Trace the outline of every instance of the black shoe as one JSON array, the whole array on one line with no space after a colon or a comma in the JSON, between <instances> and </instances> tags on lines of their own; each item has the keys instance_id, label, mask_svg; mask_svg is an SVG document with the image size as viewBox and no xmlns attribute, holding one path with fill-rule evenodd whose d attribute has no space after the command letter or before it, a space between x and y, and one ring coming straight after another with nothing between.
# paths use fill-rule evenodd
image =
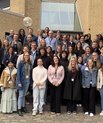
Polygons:
<instances>
[{"instance_id":1,"label":"black shoe","mask_svg":"<svg viewBox=\"0 0 103 123\"><path fill-rule=\"evenodd\" d=\"M29 112L27 110L26 107L22 107L21 110L22 112L27 113Z\"/></svg>"},{"instance_id":2,"label":"black shoe","mask_svg":"<svg viewBox=\"0 0 103 123\"><path fill-rule=\"evenodd\" d=\"M22 109L18 109L18 114L19 116L23 116L23 114L21 110Z\"/></svg>"}]
</instances>

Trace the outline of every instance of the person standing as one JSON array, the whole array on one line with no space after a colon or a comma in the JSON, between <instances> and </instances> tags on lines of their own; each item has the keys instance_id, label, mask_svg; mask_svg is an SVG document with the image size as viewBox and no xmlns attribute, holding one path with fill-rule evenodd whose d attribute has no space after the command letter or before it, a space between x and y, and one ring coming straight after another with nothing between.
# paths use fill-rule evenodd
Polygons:
<instances>
[{"instance_id":1,"label":"person standing","mask_svg":"<svg viewBox=\"0 0 103 123\"><path fill-rule=\"evenodd\" d=\"M18 93L18 112L19 116L23 116L23 115L22 111L23 112L27 113L27 110L25 106L25 97L29 87L31 79L31 73L32 65L30 61L30 56L28 52L27 52L23 54L23 61L22 61L18 64L17 77L16 83L19 95Z\"/></svg>"},{"instance_id":2,"label":"person standing","mask_svg":"<svg viewBox=\"0 0 103 123\"><path fill-rule=\"evenodd\" d=\"M88 59L87 61L87 65L86 66L82 68L82 81L83 95L83 105L84 111L86 115L89 114L90 114L91 117L94 116L95 112L95 105L96 91L97 76L98 69L95 67L94 68L94 63L92 59Z\"/></svg>"},{"instance_id":3,"label":"person standing","mask_svg":"<svg viewBox=\"0 0 103 123\"><path fill-rule=\"evenodd\" d=\"M101 99L101 111L100 115L103 115L103 63L102 66L98 71L97 82L97 89L99 90Z\"/></svg>"},{"instance_id":4,"label":"person standing","mask_svg":"<svg viewBox=\"0 0 103 123\"><path fill-rule=\"evenodd\" d=\"M75 57L71 57L70 63L69 63L67 75L67 79L65 83L64 92L64 99L68 100L67 101L67 113L69 114L74 113L72 114L76 114L77 107L76 106L76 102L81 100L81 77L82 79L81 74L81 72L79 68Z\"/></svg>"},{"instance_id":5,"label":"person standing","mask_svg":"<svg viewBox=\"0 0 103 123\"><path fill-rule=\"evenodd\" d=\"M17 70L14 66L13 61L8 61L7 67L3 70L0 81L1 91L2 91L1 104L1 112L4 113L12 113L16 111L17 111L17 106L16 91L16 82Z\"/></svg>"},{"instance_id":6,"label":"person standing","mask_svg":"<svg viewBox=\"0 0 103 123\"><path fill-rule=\"evenodd\" d=\"M37 114L38 110L41 115L43 112L43 105L45 104L44 99L46 86L47 74L47 68L46 70L43 66L43 62L41 58L38 58L37 63L37 67L34 68L32 73L33 83L33 111L32 115L36 116L35 115Z\"/></svg>"},{"instance_id":7,"label":"person standing","mask_svg":"<svg viewBox=\"0 0 103 123\"><path fill-rule=\"evenodd\" d=\"M61 99L61 93L62 89L61 91L62 87L61 84L64 78L64 69L62 65L60 65L60 61L58 57L56 56L53 57L53 61L52 65L49 66L48 71L48 79L50 83L50 95L51 99L50 106L50 110L52 114L56 113L58 116L61 112L61 107L60 109L61 101L60 103Z\"/></svg>"}]
</instances>

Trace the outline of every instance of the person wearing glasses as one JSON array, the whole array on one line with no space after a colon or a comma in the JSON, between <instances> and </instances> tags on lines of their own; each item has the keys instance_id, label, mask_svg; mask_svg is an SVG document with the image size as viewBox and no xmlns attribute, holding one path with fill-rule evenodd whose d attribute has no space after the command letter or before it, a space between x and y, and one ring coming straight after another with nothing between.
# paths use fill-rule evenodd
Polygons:
<instances>
[{"instance_id":1,"label":"person wearing glasses","mask_svg":"<svg viewBox=\"0 0 103 123\"><path fill-rule=\"evenodd\" d=\"M19 116L23 116L23 115L22 111L23 112L27 113L27 110L25 106L25 97L29 87L31 79L31 73L32 65L30 61L30 56L28 52L27 52L23 54L23 60L18 64L17 77L16 83L19 95L18 93L18 112Z\"/></svg>"}]
</instances>

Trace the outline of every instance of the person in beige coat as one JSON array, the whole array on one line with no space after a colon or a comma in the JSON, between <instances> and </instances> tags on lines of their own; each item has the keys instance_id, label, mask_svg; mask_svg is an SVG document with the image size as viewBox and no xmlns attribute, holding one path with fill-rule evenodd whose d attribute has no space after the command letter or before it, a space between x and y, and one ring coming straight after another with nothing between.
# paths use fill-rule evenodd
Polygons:
<instances>
[{"instance_id":1,"label":"person in beige coat","mask_svg":"<svg viewBox=\"0 0 103 123\"><path fill-rule=\"evenodd\" d=\"M99 90L101 99L101 111L100 115L103 115L103 63L102 66L98 71L97 82L97 89Z\"/></svg>"},{"instance_id":2,"label":"person in beige coat","mask_svg":"<svg viewBox=\"0 0 103 123\"><path fill-rule=\"evenodd\" d=\"M8 65L3 71L0 79L0 84L2 92L1 103L1 112L4 113L12 113L16 111L17 111L17 106L16 91L16 82L17 70L14 66L12 61L10 61L9 60Z\"/></svg>"},{"instance_id":3,"label":"person in beige coat","mask_svg":"<svg viewBox=\"0 0 103 123\"><path fill-rule=\"evenodd\" d=\"M33 111L32 115L35 116L37 114L38 110L41 115L43 112L44 99L46 87L47 73L47 68L46 70L43 66L43 62L41 58L38 58L37 63L37 67L34 68L32 73L33 83Z\"/></svg>"}]
</instances>

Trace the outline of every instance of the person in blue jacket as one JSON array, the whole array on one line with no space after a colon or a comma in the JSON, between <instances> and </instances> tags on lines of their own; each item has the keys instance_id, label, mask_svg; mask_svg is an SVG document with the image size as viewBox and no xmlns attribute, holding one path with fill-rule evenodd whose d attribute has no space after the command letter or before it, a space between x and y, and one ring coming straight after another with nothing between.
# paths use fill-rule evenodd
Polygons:
<instances>
[{"instance_id":1,"label":"person in blue jacket","mask_svg":"<svg viewBox=\"0 0 103 123\"><path fill-rule=\"evenodd\" d=\"M28 52L26 52L23 56L23 61L20 62L18 66L17 75L17 79L16 83L19 95L18 96L18 114L19 116L23 116L23 115L22 111L23 112L27 113L27 110L25 106L25 97L29 87L31 80L31 76L32 74L31 73L32 65L30 61L30 56Z\"/></svg>"}]
</instances>

